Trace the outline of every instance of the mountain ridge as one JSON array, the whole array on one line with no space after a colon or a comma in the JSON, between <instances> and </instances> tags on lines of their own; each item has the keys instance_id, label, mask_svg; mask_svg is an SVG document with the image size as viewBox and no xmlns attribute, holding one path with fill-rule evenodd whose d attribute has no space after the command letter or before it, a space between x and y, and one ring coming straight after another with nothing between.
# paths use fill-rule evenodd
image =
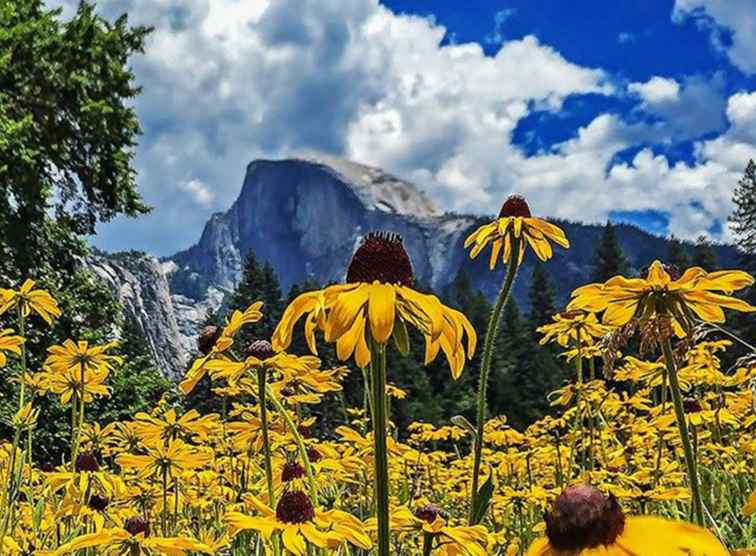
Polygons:
<instances>
[{"instance_id":1,"label":"mountain ridge","mask_svg":"<svg viewBox=\"0 0 756 556\"><path fill-rule=\"evenodd\" d=\"M208 311L217 309L240 278L244 256L253 250L259 260L269 262L279 276L283 292L308 278L323 284L342 280L349 260L364 233L389 230L402 236L420 283L442 292L463 269L489 299L495 296L503 276L500 266L495 273L488 270L486 256L471 261L462 245L467 234L491 217L441 213L426 196L412 184L376 168L323 155L250 162L239 195L228 210L211 215L195 245L159 260L147 254L140 265L131 260L125 270L116 253L99 260L100 274L110 277L111 285L139 321L156 352L156 359L168 376L180 375L192 351L197 332ZM558 302L565 303L571 290L589 281L595 246L604 227L556 220L572 243L569 251L556 247L553 258L545 264L554 281ZM618 238L634 272L666 253L668 240L626 224L616 224ZM517 301L525 301L535 257L527 256L513 293ZM720 263L727 267L736 264L736 252L733 246L717 246ZM140 303L135 291L153 293L167 309L155 312L155 299ZM153 283L137 287L140 278L134 268L143 268L143 279ZM115 276L127 281L119 285Z\"/></svg>"}]
</instances>

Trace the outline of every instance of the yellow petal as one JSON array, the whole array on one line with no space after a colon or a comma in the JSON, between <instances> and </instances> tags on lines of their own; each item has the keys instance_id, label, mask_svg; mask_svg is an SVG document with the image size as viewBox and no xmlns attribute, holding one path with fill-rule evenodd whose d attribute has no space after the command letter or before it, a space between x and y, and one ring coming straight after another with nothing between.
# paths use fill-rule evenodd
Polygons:
<instances>
[{"instance_id":1,"label":"yellow petal","mask_svg":"<svg viewBox=\"0 0 756 556\"><path fill-rule=\"evenodd\" d=\"M756 490L750 496L747 502L742 511L744 515L749 516L756 513Z\"/></svg>"},{"instance_id":2,"label":"yellow petal","mask_svg":"<svg viewBox=\"0 0 756 556\"><path fill-rule=\"evenodd\" d=\"M306 550L306 546L304 538L300 535L298 526L288 526L283 530L282 537L283 543L285 548L297 556L305 556Z\"/></svg>"},{"instance_id":3,"label":"yellow petal","mask_svg":"<svg viewBox=\"0 0 756 556\"><path fill-rule=\"evenodd\" d=\"M386 343L391 336L393 332L396 310L395 304L396 298L396 291L394 286L386 284L373 284L370 289L368 311L372 337L375 341L382 344Z\"/></svg>"}]
</instances>

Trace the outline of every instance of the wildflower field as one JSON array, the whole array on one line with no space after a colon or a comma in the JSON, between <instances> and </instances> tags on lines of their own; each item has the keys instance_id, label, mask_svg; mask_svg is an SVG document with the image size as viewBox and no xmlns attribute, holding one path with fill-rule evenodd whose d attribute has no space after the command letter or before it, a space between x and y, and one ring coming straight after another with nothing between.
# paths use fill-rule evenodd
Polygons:
<instances>
[{"instance_id":1,"label":"wildflower field","mask_svg":"<svg viewBox=\"0 0 756 556\"><path fill-rule=\"evenodd\" d=\"M619 276L576 289L568 306L538 331L544 343L555 342L575 367L571 382L549 396L554 412L520 431L508 426L506 415L487 415L485 402L498 319L524 257L551 258L553 245L569 249L569 241L558 226L532 216L523 198L509 197L497 218L472 233L466 241L472 258L484 252L503 281L487 329L477 333L464 314L415 289L412 265L399 237L390 233L369 233L354 254L343 283L300 294L286 309L272 336L239 346L237 333L261 319L266 309L260 301L232 314L224 326L203 329L197 346L200 352L179 387L187 395L208 375L224 409L220 414L178 410L167 400L127 421L102 423L87 410L96 398L110 396L109 383L124 361L112 353L115 343L96 345L74 339L50 347L41 369L27 365L26 338L40 335L62 313L55 299L29 279L16 289L0 289L0 309L7 326L0 337L0 365L20 370L4 379L19 381L18 409L0 455L0 552L4 554L49 554L420 555L697 555L752 554L756 539L756 438L756 358L748 340L722 334L728 312L753 313L756 309L732 294L753 284L753 278L740 270L676 269L656 261L639 276ZM392 364L410 350L410 328L423 337L426 363L443 356L448 362L449 381L458 380L476 350L482 351L476 423L459 416L446 423L415 423L400 431L392 423L391 398L414 395L392 386ZM61 464L40 466L32 457L36 425L44 418L36 404L42 396L56 397L70 410L71 452ZM318 405L339 394L347 373L360 373L364 380L364 405L343 408L343 424L326 434L314 435ZM334 344L343 367L323 368L317 354L323 344ZM303 334L313 355L295 356L286 352L296 334ZM748 352L729 369L719 360L738 344Z\"/></svg>"}]
</instances>

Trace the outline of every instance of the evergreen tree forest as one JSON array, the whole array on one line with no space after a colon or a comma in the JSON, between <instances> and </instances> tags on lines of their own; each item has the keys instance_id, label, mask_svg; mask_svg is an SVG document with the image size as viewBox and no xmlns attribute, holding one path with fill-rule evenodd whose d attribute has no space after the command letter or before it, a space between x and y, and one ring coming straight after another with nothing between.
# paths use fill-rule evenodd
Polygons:
<instances>
[{"instance_id":1,"label":"evergreen tree forest","mask_svg":"<svg viewBox=\"0 0 756 556\"><path fill-rule=\"evenodd\" d=\"M538 345L539 335L534 331L537 327L548 322L557 310L553 285L544 267L536 264L532 273L528 301L529 310L522 310L512 298L503 316L495 356L495 371L489 396L489 411L492 416L506 414L511 424L521 429L550 410L545 394L559 387L568 376L569 368L556 354L552 347ZM481 351L466 366L465 372L457 382L449 380L449 370L441 357L425 367L423 338L413 328L410 332L412 351L407 356L395 358L389 371L389 382L401 390L410 390L415 393L412 397L392 400L392 416L399 430L414 421L447 422L457 414L473 420ZM264 318L248 327L236 343L240 351L253 340L269 339L286 305L299 294L323 286L311 280L293 286L286 296L282 294L277 277L271 266L251 252L245 258L241 281L220 310L208 316L205 324L220 324L235 309L242 310L255 301L262 300ZM432 292L430 288L418 285L418 290L439 295L443 302L465 313L482 338L491 312L491 304L480 291L474 288L468 275L461 270L450 285L442 292ZM345 421L345 407L362 407L363 379L360 369L352 368L345 384L345 389L338 402L326 403L319 418L320 426L332 428ZM212 401L210 380L203 380L187 400L187 405L209 408ZM341 365L332 346L320 344L318 356L322 359L324 368L333 368ZM300 323L289 352L300 355L309 354Z\"/></svg>"},{"instance_id":2,"label":"evergreen tree forest","mask_svg":"<svg viewBox=\"0 0 756 556\"><path fill-rule=\"evenodd\" d=\"M730 219L731 228L734 234L741 258L741 267L756 276L756 163L751 159L735 189L733 199L735 209ZM751 315L739 315L732 321L735 329L742 339L751 345L756 345L756 319ZM756 304L756 286L752 286L742 295L745 300L752 304ZM742 354L748 351L742 348Z\"/></svg>"},{"instance_id":3,"label":"evergreen tree forest","mask_svg":"<svg viewBox=\"0 0 756 556\"><path fill-rule=\"evenodd\" d=\"M629 265L620 245L615 228L611 221L607 221L600 239L596 247L594 256L593 269L591 280L595 282L603 282L616 275L626 275L628 271Z\"/></svg>"},{"instance_id":4,"label":"evergreen tree forest","mask_svg":"<svg viewBox=\"0 0 756 556\"><path fill-rule=\"evenodd\" d=\"M529 285L526 303L522 307L513 297L506 303L500 324L488 397L488 409L491 416L506 415L510 424L521 429L551 411L546 395L561 386L575 373L573 367L558 356L553 344L541 346L536 328L550 322L553 315L562 309L555 300L555 289L548 272L542 264L535 264L528 278ZM418 332L410 331L412 352L405 357L394 359L389 374L389 382L401 390L413 390L412 398L392 400L393 417L399 430L413 421L446 422L458 414L472 420L480 363L480 352L468 365L459 382L450 381L445 363L439 359L427 366L423 365L423 341ZM205 324L222 324L230 312L236 309L242 310L258 299L264 302L264 318L246 329L238 343L240 351L252 340L269 339L284 309L298 294L324 286L312 280L293 285L289 292L282 293L277 275L270 264L249 251L244 262L241 281L222 308L208 316ZM419 290L438 295L443 302L464 312L479 333L479 343L488 324L491 304L463 269L443 292L432 292L430 288L418 285ZM591 279L603 281L618 274L628 274L630 266L618 238L614 224L608 221L595 247ZM671 235L666 252L659 255L667 264L681 270L696 264L710 271L719 268L714 245L703 235L695 242L684 242ZM364 388L362 373L356 368L351 370L339 401L326 404L319 418L322 427L331 428L346 420L345 407L361 407ZM752 165L738 188L741 204L753 212L752 194L756 194L756 178ZM205 407L212 399L210 381L205 379L187 401L187 405L220 411L219 407ZM321 344L318 355L322 360L324 369L341 365L331 344ZM289 352L300 355L309 354L300 323ZM736 333L753 338L751 318L733 320ZM735 213L745 222L752 223L745 208ZM742 254L752 264L756 247ZM747 235L748 225L739 227Z\"/></svg>"}]
</instances>

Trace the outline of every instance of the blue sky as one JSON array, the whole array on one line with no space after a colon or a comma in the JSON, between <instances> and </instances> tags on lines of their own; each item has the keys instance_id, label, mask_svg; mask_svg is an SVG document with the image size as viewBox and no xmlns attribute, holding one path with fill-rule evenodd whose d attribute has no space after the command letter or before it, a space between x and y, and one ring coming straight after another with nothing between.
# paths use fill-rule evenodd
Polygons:
<instances>
[{"instance_id":1,"label":"blue sky","mask_svg":"<svg viewBox=\"0 0 756 556\"><path fill-rule=\"evenodd\" d=\"M136 157L140 186L154 213L136 221L121 219L101 227L95 243L109 250L139 248L164 256L195 242L210 213L226 210L238 194L246 164L257 157L280 158L315 149L382 167L418 184L443 209L485 214L510 192L523 192L540 215L593 222L613 220L635 223L655 233L694 238L702 233L723 241L730 240L726 219L731 210L731 192L748 159L756 156L756 11L753 0L639 0L622 2L542 0L482 1L348 0L100 0L98 9L109 18L127 10L135 22L156 26L145 54L133 63L144 93L135 103L145 131ZM49 0L70 14L75 0Z\"/></svg>"}]
</instances>

